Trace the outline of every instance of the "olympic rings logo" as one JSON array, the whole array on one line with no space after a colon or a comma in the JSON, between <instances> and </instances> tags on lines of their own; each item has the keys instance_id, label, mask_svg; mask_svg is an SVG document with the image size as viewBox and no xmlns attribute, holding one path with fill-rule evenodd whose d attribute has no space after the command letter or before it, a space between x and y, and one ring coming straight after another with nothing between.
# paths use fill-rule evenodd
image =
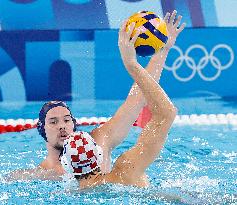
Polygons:
<instances>
[{"instance_id":1,"label":"olympic rings logo","mask_svg":"<svg viewBox=\"0 0 237 205\"><path fill-rule=\"evenodd\" d=\"M231 47L225 44L219 44L212 48L210 55L208 52L206 48L202 45L198 44L194 44L187 49L185 53L177 46L173 46L172 49L174 49L178 52L179 56L179 57L176 58L171 66L165 65L164 68L172 72L175 78L181 81L185 82L189 81L194 77L196 73L205 81L213 81L217 79L220 75L222 71L227 69L233 64L234 58L234 53ZM229 60L226 64L222 63L220 59L216 56L215 57L216 52L220 49L225 49L229 54ZM181 68L181 66L186 65L190 70L191 68L191 74L187 77L182 77L177 74L177 70ZM207 65L209 63L216 69L216 73L212 76L211 77L207 76L204 75L203 70ZM190 56L190 52L194 50L198 50L202 52L203 54L203 58L202 56L196 64L195 60L191 57Z\"/></svg>"}]
</instances>

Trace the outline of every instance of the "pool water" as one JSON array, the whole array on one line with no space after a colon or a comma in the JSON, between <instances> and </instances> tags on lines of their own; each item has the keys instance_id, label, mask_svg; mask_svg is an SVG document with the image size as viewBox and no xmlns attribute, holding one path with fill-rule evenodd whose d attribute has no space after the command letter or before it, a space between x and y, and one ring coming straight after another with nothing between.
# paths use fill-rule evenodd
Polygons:
<instances>
[{"instance_id":1,"label":"pool water","mask_svg":"<svg viewBox=\"0 0 237 205\"><path fill-rule=\"evenodd\" d=\"M148 188L144 189L129 186L115 185L110 184L102 186L84 192L72 191L69 192L64 182L42 181L20 182L13 182L9 183L5 182L3 176L16 169L29 168L34 168L43 160L47 153L43 139L39 136L36 129L29 130L19 133L6 133L0 135L1 148L0 151L0 203L3 204L237 204L237 128L229 125L219 126L178 126L174 125L170 131L165 146L160 155L150 167L147 171L152 185ZM212 113L216 114L221 112L224 113L234 112L236 105L234 99L218 99L191 98L189 99L180 99L173 101L179 109L180 114L191 114ZM94 102L82 102L75 104L70 104L72 111L76 117L87 116L111 116L122 102L120 101L113 102L107 101L98 101ZM37 113L43 103L28 103L23 105L8 105L0 104L1 118L37 118ZM134 144L141 129L134 126L129 134L124 143L117 147L112 154L113 162L122 153ZM182 198L182 201L168 200L167 196L178 196ZM88 131L94 128L92 127L81 127L81 129ZM166 196L165 199L161 196Z\"/></svg>"}]
</instances>

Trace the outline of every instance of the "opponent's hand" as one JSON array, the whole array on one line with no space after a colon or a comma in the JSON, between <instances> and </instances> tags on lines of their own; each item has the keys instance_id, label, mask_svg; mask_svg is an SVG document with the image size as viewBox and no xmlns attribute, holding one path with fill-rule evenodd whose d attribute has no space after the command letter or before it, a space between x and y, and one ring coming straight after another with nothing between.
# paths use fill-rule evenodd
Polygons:
<instances>
[{"instance_id":1,"label":"opponent's hand","mask_svg":"<svg viewBox=\"0 0 237 205\"><path fill-rule=\"evenodd\" d=\"M180 33L181 32L182 32L186 24L187 23L182 23L179 27L180 22L183 16L179 15L175 22L175 19L177 12L178 11L174 10L171 15L171 17L169 12L167 12L164 18L165 23L166 22L168 34L168 40L165 46L165 48L170 49L175 43L176 39Z\"/></svg>"},{"instance_id":2,"label":"opponent's hand","mask_svg":"<svg viewBox=\"0 0 237 205\"><path fill-rule=\"evenodd\" d=\"M137 62L136 53L136 51L134 45L140 33L140 29L136 29L136 31L135 35L131 38L131 34L133 33L135 27L135 23L132 23L129 27L127 33L126 31L126 27L127 21L125 21L122 25L119 32L118 44L121 56L125 66L126 67L135 62Z\"/></svg>"}]
</instances>

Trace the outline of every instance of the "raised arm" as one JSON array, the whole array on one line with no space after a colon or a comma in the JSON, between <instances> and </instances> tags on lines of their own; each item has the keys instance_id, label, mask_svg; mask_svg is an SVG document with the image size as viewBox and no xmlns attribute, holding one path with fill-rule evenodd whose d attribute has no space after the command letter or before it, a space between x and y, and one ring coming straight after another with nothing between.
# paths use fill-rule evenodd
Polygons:
<instances>
[{"instance_id":1,"label":"raised arm","mask_svg":"<svg viewBox=\"0 0 237 205\"><path fill-rule=\"evenodd\" d=\"M153 162L160 152L165 142L166 137L169 129L172 124L174 119L176 115L176 109L163 90L152 77L136 60L136 56L134 47L134 43L139 33L130 40L131 33L134 27L128 32L125 31L125 26L123 26L120 33L119 41L119 45L122 59L127 70L131 76L135 80L142 92L145 98L146 98L147 104L152 114L152 118L148 124L144 128L135 146L120 156L116 162L112 173L115 173L116 176L119 176L120 180L132 183L137 180L143 175L146 168Z\"/></svg>"},{"instance_id":2,"label":"raised arm","mask_svg":"<svg viewBox=\"0 0 237 205\"><path fill-rule=\"evenodd\" d=\"M178 36L183 30L186 24L184 23L183 22L179 28L179 25L182 18L182 17L180 14L175 22L175 19L177 12L175 9L170 17L170 13L166 13L164 20L166 22L168 34L168 40L164 47L160 51L153 55L146 68L147 72L158 82L160 78L161 73L163 69L166 59L170 50L173 46L175 43Z\"/></svg>"},{"instance_id":3,"label":"raised arm","mask_svg":"<svg viewBox=\"0 0 237 205\"><path fill-rule=\"evenodd\" d=\"M111 150L116 146L120 144L127 135L130 129L137 118L142 108L146 105L146 101L144 97L136 83L132 87L126 100L117 111L115 115L111 118L112 119L103 125L103 126L92 131L92 135L96 138L97 143L101 144L105 144ZM176 11L174 11L171 16L171 18L169 13L167 13L164 19L166 21L168 32L168 41L164 48L155 54L151 59L146 69L149 74L157 81L159 82L160 76L167 56L170 49L174 44L176 39L179 34L184 28L185 24L183 24L178 28L182 16L178 17L177 21L174 21L176 15Z\"/></svg>"}]
</instances>

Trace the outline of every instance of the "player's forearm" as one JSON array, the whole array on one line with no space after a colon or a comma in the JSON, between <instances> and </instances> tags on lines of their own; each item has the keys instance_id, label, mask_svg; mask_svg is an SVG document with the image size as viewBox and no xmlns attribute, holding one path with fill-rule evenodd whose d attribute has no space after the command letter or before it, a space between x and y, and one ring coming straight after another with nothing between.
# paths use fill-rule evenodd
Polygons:
<instances>
[{"instance_id":1,"label":"player's forearm","mask_svg":"<svg viewBox=\"0 0 237 205\"><path fill-rule=\"evenodd\" d=\"M156 54L152 57L147 67L146 68L147 71L154 79L156 81L159 83L160 78L164 65L165 62L169 51L169 48L163 47L165 48L161 50ZM127 102L131 101L133 105L135 103L138 108L138 112L140 112L141 108L145 106L146 104L146 100L143 95L136 83L134 83L132 87L126 100Z\"/></svg>"},{"instance_id":2,"label":"player's forearm","mask_svg":"<svg viewBox=\"0 0 237 205\"><path fill-rule=\"evenodd\" d=\"M147 72L159 83L160 78L161 74L162 71L165 64L166 59L168 55L170 49L165 46L165 47L155 54L153 55L146 68Z\"/></svg>"},{"instance_id":3,"label":"player's forearm","mask_svg":"<svg viewBox=\"0 0 237 205\"><path fill-rule=\"evenodd\" d=\"M116 123L117 129L117 136L114 142L113 146L117 146L124 138L128 133L131 127L137 118L142 109L146 104L146 100L144 96L136 82L135 82L132 87L128 95L126 100L115 114L114 121L119 121L116 119L123 119L123 122L127 123L125 127L124 124L122 124ZM146 70L158 83L160 78L160 77L163 67L165 61L168 54L169 49L163 49L153 56L148 65ZM118 137L121 136L123 137Z\"/></svg>"},{"instance_id":4,"label":"player's forearm","mask_svg":"<svg viewBox=\"0 0 237 205\"><path fill-rule=\"evenodd\" d=\"M170 110L174 110L174 107L168 97L160 86L145 69L142 69L141 65L136 62L130 62L129 64L125 64L125 66L129 66L128 70L130 74L134 79L138 85L147 101L148 105L150 104L150 106L153 110L150 111L154 114L153 112L157 112L157 109L160 109L160 112L167 113L169 113Z\"/></svg>"}]
</instances>

